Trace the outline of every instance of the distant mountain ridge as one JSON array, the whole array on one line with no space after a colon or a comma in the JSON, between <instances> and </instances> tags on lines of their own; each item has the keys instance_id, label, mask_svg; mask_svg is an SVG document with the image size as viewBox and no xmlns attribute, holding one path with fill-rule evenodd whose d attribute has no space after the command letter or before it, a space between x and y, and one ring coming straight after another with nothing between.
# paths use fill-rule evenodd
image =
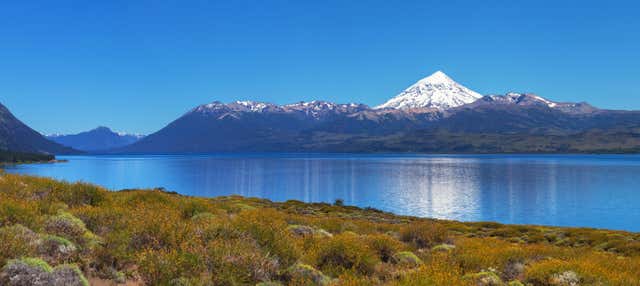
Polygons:
<instances>
[{"instance_id":1,"label":"distant mountain ridge","mask_svg":"<svg viewBox=\"0 0 640 286\"><path fill-rule=\"evenodd\" d=\"M511 92L504 95L491 95L485 96L469 104L467 107L476 107L484 105L499 105L534 106L536 105L543 106L569 113L579 114L582 113L590 113L600 110L585 102L575 103L555 102L541 97L534 94L526 94Z\"/></svg>"},{"instance_id":2,"label":"distant mountain ridge","mask_svg":"<svg viewBox=\"0 0 640 286\"><path fill-rule=\"evenodd\" d=\"M66 135L49 135L47 138L62 145L70 147L78 150L90 152L103 151L121 147L137 142L145 136L141 135L136 135L113 131L107 127L101 126L92 130L76 134Z\"/></svg>"},{"instance_id":3,"label":"distant mountain ridge","mask_svg":"<svg viewBox=\"0 0 640 286\"><path fill-rule=\"evenodd\" d=\"M585 103L568 103L552 101L534 94L513 93L482 96L458 84L442 72L436 73L418 82L388 102L374 108L358 103L339 104L323 101L316 101L279 105L264 102L240 101L228 103L215 102L198 106L159 131L133 144L116 150L123 153L195 153L218 152L449 152L457 153L520 152L640 152L640 112L602 110Z\"/></svg>"},{"instance_id":4,"label":"distant mountain ridge","mask_svg":"<svg viewBox=\"0 0 640 286\"><path fill-rule=\"evenodd\" d=\"M77 153L77 151L48 140L42 135L29 127L14 116L4 105L0 104L0 150L16 152L38 153L51 154L66 154Z\"/></svg>"},{"instance_id":5,"label":"distant mountain ridge","mask_svg":"<svg viewBox=\"0 0 640 286\"><path fill-rule=\"evenodd\" d=\"M251 152L414 152L437 153L610 153L640 153L640 111L621 111L600 109L583 102L556 102L531 93L508 93L504 95L481 95L457 83L442 72L437 72L413 85L384 104L373 108L359 103L340 104L324 101L299 102L281 105L256 101L214 102L197 106L155 133L145 136L121 134L104 127L77 134L50 136L51 142L16 119L5 107L0 105L0 150L62 154L76 152L73 148L93 153L140 153L147 154L170 153Z\"/></svg>"}]
</instances>

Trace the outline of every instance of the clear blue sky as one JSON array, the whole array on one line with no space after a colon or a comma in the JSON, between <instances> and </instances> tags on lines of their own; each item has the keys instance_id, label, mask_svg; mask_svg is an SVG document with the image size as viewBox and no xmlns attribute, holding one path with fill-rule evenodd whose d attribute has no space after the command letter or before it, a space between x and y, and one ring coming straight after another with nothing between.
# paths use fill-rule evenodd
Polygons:
<instances>
[{"instance_id":1,"label":"clear blue sky","mask_svg":"<svg viewBox=\"0 0 640 286\"><path fill-rule=\"evenodd\" d=\"M7 1L0 8L0 101L33 128L43 133L84 131L103 124L127 132L148 133L158 130L194 106L216 100L226 102L245 99L281 103L318 99L340 102L360 102L372 105L380 104L417 80L437 70L442 70L461 83L481 93L530 92L558 101L587 101L599 107L622 109L640 109L640 5L630 1L608 1L591 4L586 1L350 1L338 0L310 1L299 0L211 1L114 1Z\"/></svg>"}]
</instances>

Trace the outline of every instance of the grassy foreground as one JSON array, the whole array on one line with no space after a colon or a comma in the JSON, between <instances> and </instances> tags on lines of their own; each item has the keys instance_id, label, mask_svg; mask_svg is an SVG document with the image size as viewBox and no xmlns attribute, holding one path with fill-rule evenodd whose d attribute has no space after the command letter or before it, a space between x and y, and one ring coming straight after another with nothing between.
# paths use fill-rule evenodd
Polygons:
<instances>
[{"instance_id":1,"label":"grassy foreground","mask_svg":"<svg viewBox=\"0 0 640 286\"><path fill-rule=\"evenodd\" d=\"M0 174L0 285L28 285L36 279L55 285L257 285L265 286L286 285L612 285L640 285L640 234L615 231L441 221L392 215L375 210L325 204L307 204L294 201L276 203L265 200L237 197L201 198L187 197L156 190L132 190L112 192L90 184L71 184L44 178Z\"/></svg>"}]
</instances>

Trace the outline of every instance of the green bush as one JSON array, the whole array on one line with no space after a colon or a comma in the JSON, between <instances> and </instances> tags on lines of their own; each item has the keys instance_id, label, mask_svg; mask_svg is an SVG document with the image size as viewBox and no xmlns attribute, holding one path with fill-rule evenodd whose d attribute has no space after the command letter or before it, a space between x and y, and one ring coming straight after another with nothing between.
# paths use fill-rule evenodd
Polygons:
<instances>
[{"instance_id":1,"label":"green bush","mask_svg":"<svg viewBox=\"0 0 640 286\"><path fill-rule=\"evenodd\" d=\"M13 260L10 260L7 264L7 266L15 264L20 263L27 265L31 267L39 269L45 272L52 272L53 268L46 262L42 259L29 257Z\"/></svg>"},{"instance_id":2,"label":"green bush","mask_svg":"<svg viewBox=\"0 0 640 286\"><path fill-rule=\"evenodd\" d=\"M80 251L87 253L97 248L102 243L100 238L86 228L84 222L70 213L62 211L59 211L57 215L49 217L46 221L44 227L45 231L49 234L65 238L73 242L78 247Z\"/></svg>"},{"instance_id":3,"label":"green bush","mask_svg":"<svg viewBox=\"0 0 640 286\"><path fill-rule=\"evenodd\" d=\"M182 217L186 219L192 218L197 215L201 213L208 213L209 209L208 205L204 202L198 200L192 199L191 199L186 202L181 204L179 207L181 209Z\"/></svg>"},{"instance_id":4,"label":"green bush","mask_svg":"<svg viewBox=\"0 0 640 286\"><path fill-rule=\"evenodd\" d=\"M402 242L412 243L415 247L420 248L425 248L439 244L444 242L447 238L447 230L442 225L431 222L418 222L416 223L409 224L400 230L400 238Z\"/></svg>"},{"instance_id":5,"label":"green bush","mask_svg":"<svg viewBox=\"0 0 640 286\"><path fill-rule=\"evenodd\" d=\"M197 213L191 217L191 220L195 222L202 222L200 221L206 222L212 220L216 218L216 215L213 214L209 212L200 212L198 213Z\"/></svg>"},{"instance_id":6,"label":"green bush","mask_svg":"<svg viewBox=\"0 0 640 286\"><path fill-rule=\"evenodd\" d=\"M248 234L257 242L259 246L267 252L277 257L283 267L287 267L294 264L300 256L299 250L294 238L288 229L288 225L283 215L274 210L263 209L261 210L254 210L242 211L233 222L235 229L242 231Z\"/></svg>"},{"instance_id":7,"label":"green bush","mask_svg":"<svg viewBox=\"0 0 640 286\"><path fill-rule=\"evenodd\" d=\"M279 282L274 282L271 281L267 282L261 282L255 285L258 286L283 286L283 284Z\"/></svg>"},{"instance_id":8,"label":"green bush","mask_svg":"<svg viewBox=\"0 0 640 286\"><path fill-rule=\"evenodd\" d=\"M246 237L245 238L228 240L215 240L210 242L206 248L206 258L205 263L209 272L214 274L213 281L215 285L255 284L261 282L270 281L276 278L279 271L284 269L280 268L279 260L274 256L270 256L269 253L263 251L252 238Z\"/></svg>"},{"instance_id":9,"label":"green bush","mask_svg":"<svg viewBox=\"0 0 640 286\"><path fill-rule=\"evenodd\" d=\"M379 261L373 250L363 242L362 238L355 234L351 233L343 233L321 242L315 256L315 262L319 269L326 273L336 276L342 273L350 271L354 271L363 275L369 275L373 273L375 265Z\"/></svg>"},{"instance_id":10,"label":"green bush","mask_svg":"<svg viewBox=\"0 0 640 286\"><path fill-rule=\"evenodd\" d=\"M147 285L171 285L171 282L182 277L192 277L198 275L202 262L195 255L188 253L179 251L175 249L170 249L166 250L146 250L138 255L137 260L139 268L139 272L142 278Z\"/></svg>"},{"instance_id":11,"label":"green bush","mask_svg":"<svg viewBox=\"0 0 640 286\"><path fill-rule=\"evenodd\" d=\"M55 267L52 271L52 279L54 285L77 286L88 286L90 285L88 281L82 272L77 265L73 264L64 264Z\"/></svg>"},{"instance_id":12,"label":"green bush","mask_svg":"<svg viewBox=\"0 0 640 286\"><path fill-rule=\"evenodd\" d=\"M467 275L464 278L469 281L471 281L474 285L485 286L503 286L504 284L500 278L496 273L489 271L485 271L481 272Z\"/></svg>"},{"instance_id":13,"label":"green bush","mask_svg":"<svg viewBox=\"0 0 640 286\"><path fill-rule=\"evenodd\" d=\"M583 284L590 285L599 279L596 277L592 277L586 273L577 273L572 267L571 263L555 259L549 259L533 265L528 268L525 273L525 282L535 285L564 286L582 285Z\"/></svg>"},{"instance_id":14,"label":"green bush","mask_svg":"<svg viewBox=\"0 0 640 286\"><path fill-rule=\"evenodd\" d=\"M32 256L35 252L38 241L38 235L29 229L21 225L13 225L11 226L7 226L0 228L0 268L10 259L28 256Z\"/></svg>"},{"instance_id":15,"label":"green bush","mask_svg":"<svg viewBox=\"0 0 640 286\"><path fill-rule=\"evenodd\" d=\"M73 240L77 242L81 240L88 231L83 221L79 219L71 214L66 212L60 211L57 215L50 217L45 223L45 231L49 233L53 234Z\"/></svg>"},{"instance_id":16,"label":"green bush","mask_svg":"<svg viewBox=\"0 0 640 286\"><path fill-rule=\"evenodd\" d=\"M290 267L287 271L287 275L290 285L316 285L323 286L331 284L331 279L318 270L308 265L299 263Z\"/></svg>"},{"instance_id":17,"label":"green bush","mask_svg":"<svg viewBox=\"0 0 640 286\"><path fill-rule=\"evenodd\" d=\"M2 269L0 276L0 284L5 285L54 285L77 286L89 286L89 283L77 265L73 264L63 264L53 268L43 260L36 258L20 258L22 259L12 260Z\"/></svg>"},{"instance_id":18,"label":"green bush","mask_svg":"<svg viewBox=\"0 0 640 286\"><path fill-rule=\"evenodd\" d=\"M403 248L404 248L403 244L390 236L385 234L378 234L374 235L368 235L365 240L370 249L374 251L382 262L388 262L392 259L393 255Z\"/></svg>"},{"instance_id":19,"label":"green bush","mask_svg":"<svg viewBox=\"0 0 640 286\"><path fill-rule=\"evenodd\" d=\"M53 263L58 264L65 262L69 262L72 258L77 252L77 247L70 241L62 237L51 235L47 235L42 238L37 248L39 254L46 259L49 263Z\"/></svg>"},{"instance_id":20,"label":"green bush","mask_svg":"<svg viewBox=\"0 0 640 286\"><path fill-rule=\"evenodd\" d=\"M433 246L431 250L435 252L449 252L453 251L456 247L455 245L447 244L440 244L440 245Z\"/></svg>"},{"instance_id":21,"label":"green bush","mask_svg":"<svg viewBox=\"0 0 640 286\"><path fill-rule=\"evenodd\" d=\"M395 254L392 258L393 263L403 266L414 267L416 267L421 265L425 263L417 256L412 252L406 251L402 252L400 252Z\"/></svg>"},{"instance_id":22,"label":"green bush","mask_svg":"<svg viewBox=\"0 0 640 286\"><path fill-rule=\"evenodd\" d=\"M32 229L36 229L40 220L39 214L36 209L32 207L32 205L23 202L12 200L3 200L0 196L0 227L4 226L8 226L18 224L24 225Z\"/></svg>"},{"instance_id":23,"label":"green bush","mask_svg":"<svg viewBox=\"0 0 640 286\"><path fill-rule=\"evenodd\" d=\"M65 188L60 189L56 189L55 194L59 199L70 207L74 207L86 205L94 206L98 206L104 202L107 198L107 191L97 186L91 184L83 183L74 183Z\"/></svg>"}]
</instances>

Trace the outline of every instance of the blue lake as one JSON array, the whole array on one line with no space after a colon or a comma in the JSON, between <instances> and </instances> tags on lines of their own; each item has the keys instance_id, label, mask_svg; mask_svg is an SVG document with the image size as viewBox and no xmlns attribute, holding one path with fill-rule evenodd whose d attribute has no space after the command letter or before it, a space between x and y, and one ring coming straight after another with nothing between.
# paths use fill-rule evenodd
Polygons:
<instances>
[{"instance_id":1,"label":"blue lake","mask_svg":"<svg viewBox=\"0 0 640 286\"><path fill-rule=\"evenodd\" d=\"M225 154L219 155L141 156L61 156L69 163L22 165L6 168L7 172L43 176L66 180L91 182L112 189L163 187L183 194L208 197L235 194L281 201L292 199L308 202L332 202L336 199L343 199L347 204L365 207L369 206L399 214L467 221L495 221L504 223L591 227L640 231L640 156L631 155L377 155Z\"/></svg>"}]
</instances>

